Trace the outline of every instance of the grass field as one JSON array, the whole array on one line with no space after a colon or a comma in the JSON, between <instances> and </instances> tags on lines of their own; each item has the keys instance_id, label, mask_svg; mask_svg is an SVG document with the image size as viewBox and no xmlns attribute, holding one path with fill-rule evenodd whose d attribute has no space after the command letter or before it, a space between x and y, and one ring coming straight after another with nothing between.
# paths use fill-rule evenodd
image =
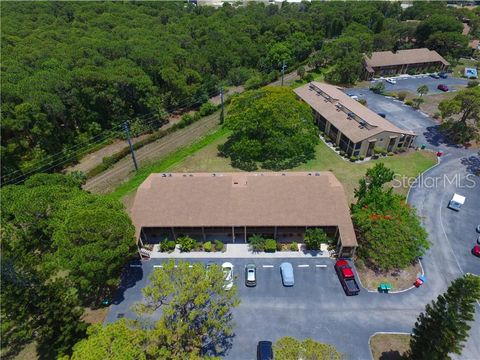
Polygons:
<instances>
[{"instance_id":1,"label":"grass field","mask_svg":"<svg viewBox=\"0 0 480 360\"><path fill-rule=\"evenodd\" d=\"M474 69L477 65L478 61L469 59L461 58L458 63L453 69L453 74L451 75L460 77L464 76L464 71L465 67L474 67Z\"/></svg>"},{"instance_id":2,"label":"grass field","mask_svg":"<svg viewBox=\"0 0 480 360\"><path fill-rule=\"evenodd\" d=\"M423 151L413 151L377 160L360 163L355 164L344 160L321 141L316 148L316 154L315 158L290 171L332 171L343 184L345 188L349 202L353 201L353 197L354 189L358 184L359 179L364 175L367 169L373 166L378 162L383 162L388 167L394 170L398 177L405 176L413 178L436 163L436 157L434 153ZM222 158L217 156L217 146L225 141L227 136L225 135L213 142L196 153L189 156L169 169L172 172L222 172L239 171L238 169L232 168L228 159ZM403 194L407 193L409 187L400 187L397 191Z\"/></svg>"},{"instance_id":3,"label":"grass field","mask_svg":"<svg viewBox=\"0 0 480 360\"><path fill-rule=\"evenodd\" d=\"M409 345L410 337L408 334L377 334L372 337L370 341L370 345L372 352L374 360L401 360L403 353L409 349Z\"/></svg>"}]
</instances>

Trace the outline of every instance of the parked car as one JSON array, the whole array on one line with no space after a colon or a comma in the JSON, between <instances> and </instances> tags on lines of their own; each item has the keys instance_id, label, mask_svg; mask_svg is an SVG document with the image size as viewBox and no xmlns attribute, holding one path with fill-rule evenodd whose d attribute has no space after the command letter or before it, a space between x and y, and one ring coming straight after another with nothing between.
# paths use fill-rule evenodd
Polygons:
<instances>
[{"instance_id":1,"label":"parked car","mask_svg":"<svg viewBox=\"0 0 480 360\"><path fill-rule=\"evenodd\" d=\"M270 341L259 341L257 347L257 360L273 360L273 355L272 342Z\"/></svg>"},{"instance_id":2,"label":"parked car","mask_svg":"<svg viewBox=\"0 0 480 360\"><path fill-rule=\"evenodd\" d=\"M466 198L465 197L455 193L454 194L452 198L449 203L448 208L449 208L455 211L459 211L461 207L465 202Z\"/></svg>"},{"instance_id":3,"label":"parked car","mask_svg":"<svg viewBox=\"0 0 480 360\"><path fill-rule=\"evenodd\" d=\"M385 81L391 84L396 84L396 80L392 78L386 78Z\"/></svg>"},{"instance_id":4,"label":"parked car","mask_svg":"<svg viewBox=\"0 0 480 360\"><path fill-rule=\"evenodd\" d=\"M431 77L435 79L439 79L440 78L439 74L435 73L431 73L430 76Z\"/></svg>"},{"instance_id":5,"label":"parked car","mask_svg":"<svg viewBox=\"0 0 480 360\"><path fill-rule=\"evenodd\" d=\"M357 95L349 94L348 95L349 97L357 101L359 100L359 97Z\"/></svg>"},{"instance_id":6,"label":"parked car","mask_svg":"<svg viewBox=\"0 0 480 360\"><path fill-rule=\"evenodd\" d=\"M376 113L383 118L386 118L386 114L384 113Z\"/></svg>"},{"instance_id":7,"label":"parked car","mask_svg":"<svg viewBox=\"0 0 480 360\"><path fill-rule=\"evenodd\" d=\"M294 277L293 268L291 263L285 262L280 265L281 276L282 278L282 282L284 286L293 286L294 284Z\"/></svg>"},{"instance_id":8,"label":"parked car","mask_svg":"<svg viewBox=\"0 0 480 360\"><path fill-rule=\"evenodd\" d=\"M477 244L476 246L475 244L472 250L472 254L475 256L480 257L480 245Z\"/></svg>"},{"instance_id":9,"label":"parked car","mask_svg":"<svg viewBox=\"0 0 480 360\"><path fill-rule=\"evenodd\" d=\"M222 264L222 269L225 277L223 278L225 279L224 286L223 285L224 290L231 290L233 286L233 264L230 263L230 262L226 262Z\"/></svg>"},{"instance_id":10,"label":"parked car","mask_svg":"<svg viewBox=\"0 0 480 360\"><path fill-rule=\"evenodd\" d=\"M480 232L480 223L478 226L477 224L476 230L479 234Z\"/></svg>"},{"instance_id":11,"label":"parked car","mask_svg":"<svg viewBox=\"0 0 480 360\"><path fill-rule=\"evenodd\" d=\"M448 78L448 74L445 72L442 72L438 73L438 76L443 79L444 79Z\"/></svg>"},{"instance_id":12,"label":"parked car","mask_svg":"<svg viewBox=\"0 0 480 360\"><path fill-rule=\"evenodd\" d=\"M245 285L249 287L253 287L256 286L256 265L254 264L247 264L245 268Z\"/></svg>"},{"instance_id":13,"label":"parked car","mask_svg":"<svg viewBox=\"0 0 480 360\"><path fill-rule=\"evenodd\" d=\"M352 269L346 260L340 258L335 264L335 269L339 278L341 284L347 296L358 295L360 289L355 279L354 273Z\"/></svg>"},{"instance_id":14,"label":"parked car","mask_svg":"<svg viewBox=\"0 0 480 360\"><path fill-rule=\"evenodd\" d=\"M442 90L440 91L448 92L448 90L449 90L447 85L443 84L439 84L437 87L437 89Z\"/></svg>"}]
</instances>

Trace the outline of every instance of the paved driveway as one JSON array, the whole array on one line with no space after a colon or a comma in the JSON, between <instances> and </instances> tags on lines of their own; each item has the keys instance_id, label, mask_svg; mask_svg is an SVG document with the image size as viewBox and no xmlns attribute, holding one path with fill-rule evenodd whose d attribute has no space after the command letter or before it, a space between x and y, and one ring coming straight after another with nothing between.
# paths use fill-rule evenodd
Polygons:
<instances>
[{"instance_id":1,"label":"paved driveway","mask_svg":"<svg viewBox=\"0 0 480 360\"><path fill-rule=\"evenodd\" d=\"M430 88L428 94L433 94L442 93L442 91L437 89L438 84L442 84L447 85L450 91L454 91L458 89L467 85L469 80L460 78L449 77L446 79L435 79L427 75L423 75L418 77L411 77L407 78L401 77L395 77L396 84L391 84L385 81L384 80L386 91L390 92L407 91L416 94L419 86L426 85Z\"/></svg>"},{"instance_id":2,"label":"paved driveway","mask_svg":"<svg viewBox=\"0 0 480 360\"><path fill-rule=\"evenodd\" d=\"M238 360L249 360L255 357L256 345L259 340L269 340L274 341L283 336L289 335L302 339L308 337L335 345L349 359L371 359L367 340L375 331L397 331L410 332L415 319L424 307L424 303L430 300L432 296L427 286L400 294L386 294L370 293L362 289L360 295L351 297L345 295L334 270L331 259L307 259L227 259L234 264L235 283L238 287L241 304L234 310L235 332L232 345L223 356L227 359ZM106 321L111 322L118 320L118 314L131 318L135 317L130 307L136 302L142 300L141 290L147 283L149 274L165 260L155 259L129 269L136 275L130 277L129 286L119 298L119 304L112 305ZM282 286L279 267L282 261L289 261L294 266L295 286L288 288ZM254 288L247 288L244 284L244 266L251 261L257 265L258 285ZM191 263L199 261L206 263L209 259L190 259ZM221 265L221 260L211 259ZM158 318L159 314L155 314L154 318Z\"/></svg>"}]
</instances>

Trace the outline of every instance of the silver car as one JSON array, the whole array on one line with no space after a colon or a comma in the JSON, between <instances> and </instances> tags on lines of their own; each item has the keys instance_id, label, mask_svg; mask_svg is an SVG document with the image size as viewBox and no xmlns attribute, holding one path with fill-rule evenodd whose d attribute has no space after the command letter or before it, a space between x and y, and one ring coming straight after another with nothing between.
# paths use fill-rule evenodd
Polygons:
<instances>
[{"instance_id":1,"label":"silver car","mask_svg":"<svg viewBox=\"0 0 480 360\"><path fill-rule=\"evenodd\" d=\"M282 278L283 285L286 286L293 286L294 284L294 277L293 268L291 263L285 262L280 265L280 269Z\"/></svg>"},{"instance_id":2,"label":"silver car","mask_svg":"<svg viewBox=\"0 0 480 360\"><path fill-rule=\"evenodd\" d=\"M256 265L254 264L247 264L245 268L245 285L249 287L253 287L256 286Z\"/></svg>"}]
</instances>

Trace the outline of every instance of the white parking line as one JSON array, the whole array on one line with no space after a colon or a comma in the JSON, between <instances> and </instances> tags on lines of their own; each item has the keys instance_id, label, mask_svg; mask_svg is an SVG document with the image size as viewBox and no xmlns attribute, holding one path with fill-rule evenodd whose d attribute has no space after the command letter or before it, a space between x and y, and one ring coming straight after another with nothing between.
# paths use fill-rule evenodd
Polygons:
<instances>
[{"instance_id":1,"label":"white parking line","mask_svg":"<svg viewBox=\"0 0 480 360\"><path fill-rule=\"evenodd\" d=\"M315 266L318 268L325 268L328 266L325 264L316 264Z\"/></svg>"},{"instance_id":2,"label":"white parking line","mask_svg":"<svg viewBox=\"0 0 480 360\"><path fill-rule=\"evenodd\" d=\"M154 268L163 268L163 265L153 265Z\"/></svg>"},{"instance_id":3,"label":"white parking line","mask_svg":"<svg viewBox=\"0 0 480 360\"><path fill-rule=\"evenodd\" d=\"M305 268L309 267L309 265L303 264L302 265L298 265L299 268Z\"/></svg>"},{"instance_id":4,"label":"white parking line","mask_svg":"<svg viewBox=\"0 0 480 360\"><path fill-rule=\"evenodd\" d=\"M135 264L130 264L130 267L143 267L141 265Z\"/></svg>"},{"instance_id":5,"label":"white parking line","mask_svg":"<svg viewBox=\"0 0 480 360\"><path fill-rule=\"evenodd\" d=\"M272 268L275 266L273 265L264 265L261 267L266 268Z\"/></svg>"},{"instance_id":6,"label":"white parking line","mask_svg":"<svg viewBox=\"0 0 480 360\"><path fill-rule=\"evenodd\" d=\"M189 265L189 268L193 268L193 265Z\"/></svg>"}]
</instances>

